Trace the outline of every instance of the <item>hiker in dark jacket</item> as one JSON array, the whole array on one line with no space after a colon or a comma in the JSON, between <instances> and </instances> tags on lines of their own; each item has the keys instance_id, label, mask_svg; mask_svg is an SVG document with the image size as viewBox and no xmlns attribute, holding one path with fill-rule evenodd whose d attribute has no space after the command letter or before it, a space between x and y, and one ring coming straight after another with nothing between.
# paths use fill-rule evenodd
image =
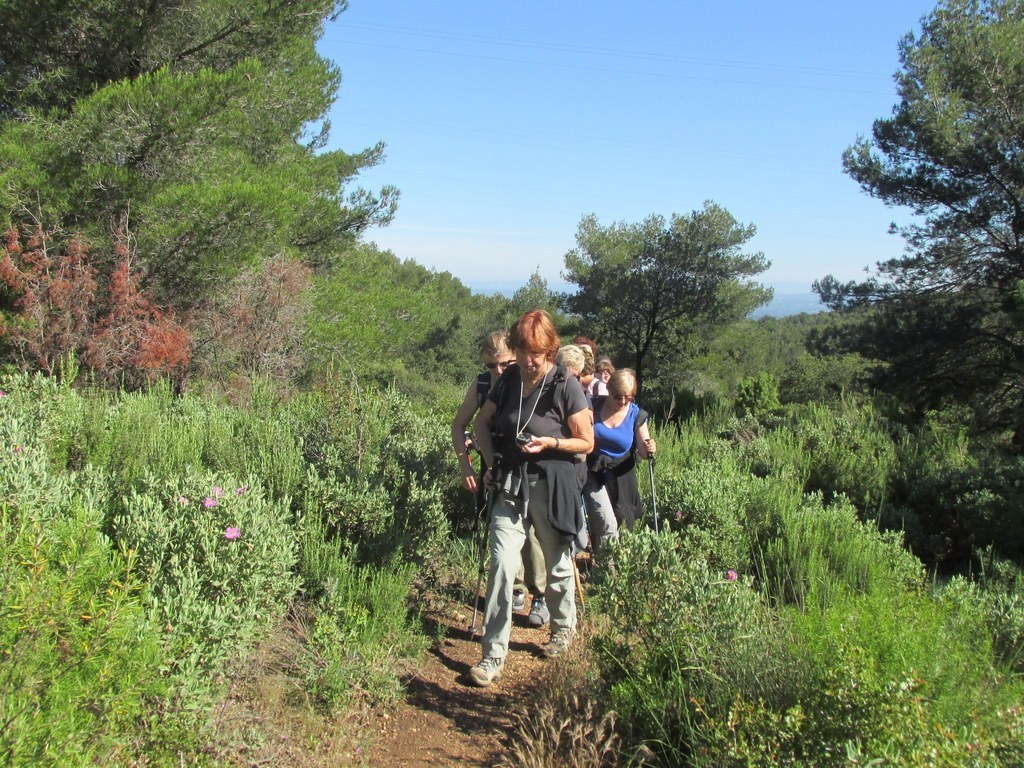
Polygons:
<instances>
[{"instance_id":1,"label":"hiker in dark jacket","mask_svg":"<svg viewBox=\"0 0 1024 768\"><path fill-rule=\"evenodd\" d=\"M508 369L491 391L475 422L478 447L488 468L483 480L494 495L489 531L491 563L487 586L482 645L483 659L469 671L472 682L484 688L500 678L508 648L511 625L513 581L521 561L520 554L528 525L533 527L544 551L547 574L546 596L552 635L542 649L546 657L556 657L569 646L576 628L576 612L572 544L584 527L576 454L590 453L594 445L590 408L580 383L554 362L560 339L548 313L536 309L521 316L510 329L509 342L518 364Z\"/></svg>"},{"instance_id":2,"label":"hiker in dark jacket","mask_svg":"<svg viewBox=\"0 0 1024 768\"><path fill-rule=\"evenodd\" d=\"M505 370L515 364L515 359L508 347L508 331L495 331L485 337L479 349L480 361L486 368L471 383L453 420L451 428L452 442L459 464L463 488L474 493L479 507L483 504L485 493L471 459L473 440L469 429L475 415L485 402L490 390ZM513 611L519 611L525 608L527 587L532 595L531 610L527 620L530 625L538 628L547 623L549 617L544 598L546 573L541 546L535 535L530 534L524 544L523 565L516 577L513 594Z\"/></svg>"}]
</instances>

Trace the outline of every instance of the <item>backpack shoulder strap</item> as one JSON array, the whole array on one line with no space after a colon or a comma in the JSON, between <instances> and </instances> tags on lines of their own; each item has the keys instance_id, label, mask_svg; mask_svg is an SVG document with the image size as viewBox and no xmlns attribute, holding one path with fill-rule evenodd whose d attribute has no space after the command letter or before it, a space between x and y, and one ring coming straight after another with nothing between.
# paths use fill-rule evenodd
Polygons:
<instances>
[{"instance_id":1,"label":"backpack shoulder strap","mask_svg":"<svg viewBox=\"0 0 1024 768\"><path fill-rule=\"evenodd\" d=\"M647 411L642 408L638 407L638 411L637 418L635 423L637 427L641 426L649 421L650 415Z\"/></svg>"},{"instance_id":2,"label":"backpack shoulder strap","mask_svg":"<svg viewBox=\"0 0 1024 768\"><path fill-rule=\"evenodd\" d=\"M490 380L490 373L485 371L478 375L476 379L476 396L478 409L483 406L491 387Z\"/></svg>"},{"instance_id":3,"label":"backpack shoulder strap","mask_svg":"<svg viewBox=\"0 0 1024 768\"><path fill-rule=\"evenodd\" d=\"M568 405L567 382L569 374L564 366L560 365L556 365L555 373L553 378L554 390L554 402L559 409L563 420L567 417Z\"/></svg>"},{"instance_id":4,"label":"backpack shoulder strap","mask_svg":"<svg viewBox=\"0 0 1024 768\"><path fill-rule=\"evenodd\" d=\"M507 368L501 375L495 385L496 395L495 401L497 406L497 411L500 413L503 409L507 400L510 387L511 378L518 375L518 370L517 366L513 365Z\"/></svg>"}]
</instances>

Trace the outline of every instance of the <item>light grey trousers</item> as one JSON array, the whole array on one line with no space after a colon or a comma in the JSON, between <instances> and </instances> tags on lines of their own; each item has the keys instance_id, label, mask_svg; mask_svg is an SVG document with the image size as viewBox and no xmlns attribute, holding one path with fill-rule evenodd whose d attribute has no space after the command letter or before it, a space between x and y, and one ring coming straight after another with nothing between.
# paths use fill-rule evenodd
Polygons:
<instances>
[{"instance_id":1,"label":"light grey trousers","mask_svg":"<svg viewBox=\"0 0 1024 768\"><path fill-rule=\"evenodd\" d=\"M547 479L531 477L529 485L529 505L504 493L500 494L493 505L489 530L490 540L490 568L487 586L482 643L483 657L504 658L507 654L512 622L512 593L516 574L522 564L522 549L527 536L527 526L533 527L542 550L547 573L545 596L550 615L550 630L554 633L564 629L574 632L576 625L575 587L571 544L553 529L548 519L548 496Z\"/></svg>"},{"instance_id":2,"label":"light grey trousers","mask_svg":"<svg viewBox=\"0 0 1024 768\"><path fill-rule=\"evenodd\" d=\"M522 566L517 573L514 585L514 590L527 590L535 597L544 595L546 586L546 570L542 548L536 534L535 526L527 526L527 534L522 553Z\"/></svg>"},{"instance_id":3,"label":"light grey trousers","mask_svg":"<svg viewBox=\"0 0 1024 768\"><path fill-rule=\"evenodd\" d=\"M589 531L594 557L598 556L603 545L610 540L617 540L619 536L618 522L606 487L599 485L589 478L583 489L583 494L587 509L587 515Z\"/></svg>"}]
</instances>

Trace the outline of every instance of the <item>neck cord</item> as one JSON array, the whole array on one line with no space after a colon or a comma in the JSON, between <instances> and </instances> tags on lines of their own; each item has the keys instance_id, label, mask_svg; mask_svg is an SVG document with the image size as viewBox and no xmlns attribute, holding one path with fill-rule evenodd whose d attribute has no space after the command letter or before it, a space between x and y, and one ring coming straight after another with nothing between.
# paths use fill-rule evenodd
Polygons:
<instances>
[{"instance_id":1,"label":"neck cord","mask_svg":"<svg viewBox=\"0 0 1024 768\"><path fill-rule=\"evenodd\" d=\"M525 421L520 424L524 403L524 380L520 374L520 408L517 414L517 424L516 437L520 436L534 415L540 399L540 393L547 378L548 373L553 370L553 366L546 371L541 380L535 387L535 391L538 395L534 402L530 414Z\"/></svg>"}]
</instances>

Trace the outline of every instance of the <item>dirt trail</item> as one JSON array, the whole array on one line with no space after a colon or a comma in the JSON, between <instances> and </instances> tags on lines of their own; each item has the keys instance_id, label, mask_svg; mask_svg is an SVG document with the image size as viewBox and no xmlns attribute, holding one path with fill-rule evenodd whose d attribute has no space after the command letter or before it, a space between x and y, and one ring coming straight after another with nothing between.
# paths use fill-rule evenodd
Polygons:
<instances>
[{"instance_id":1,"label":"dirt trail","mask_svg":"<svg viewBox=\"0 0 1024 768\"><path fill-rule=\"evenodd\" d=\"M526 625L526 612L514 613L510 649L501 680L485 690L468 683L468 669L479 660L481 653L479 637L470 638L467 628L472 610L468 611L437 622L444 622L444 640L428 653L422 665L408 682L405 700L391 715L378 721L368 761L373 768L417 768L429 766L492 766L499 757L512 733L515 715L524 709L546 663L540 649L549 636L548 626L538 629Z\"/></svg>"}]
</instances>

